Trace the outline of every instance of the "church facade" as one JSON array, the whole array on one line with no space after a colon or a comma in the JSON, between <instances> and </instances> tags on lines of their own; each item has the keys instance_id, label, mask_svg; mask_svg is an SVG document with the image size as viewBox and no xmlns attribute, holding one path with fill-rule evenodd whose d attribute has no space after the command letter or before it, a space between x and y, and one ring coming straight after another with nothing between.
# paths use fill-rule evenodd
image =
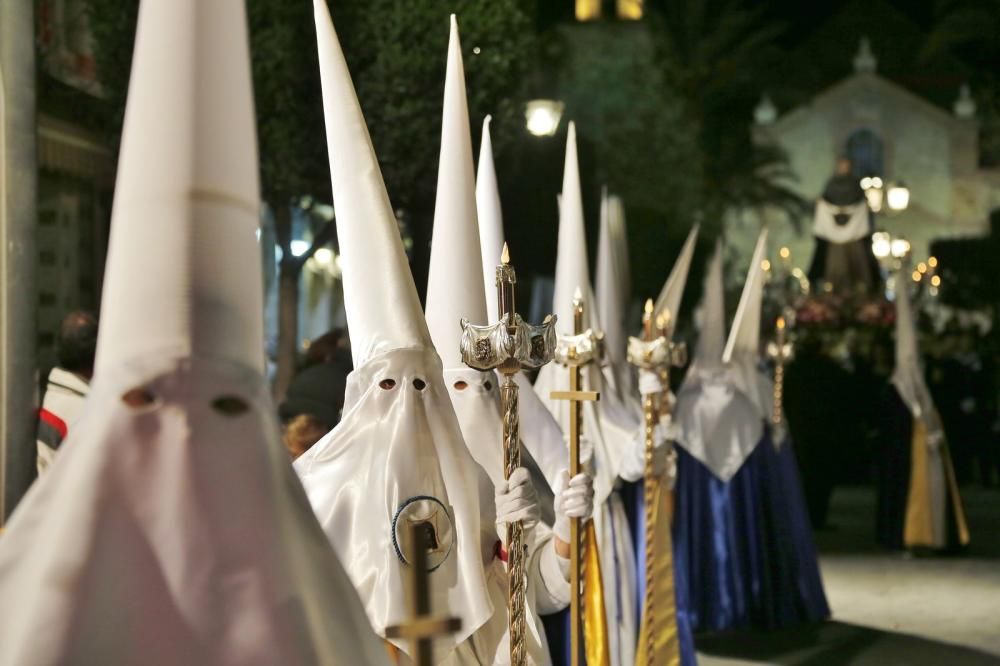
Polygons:
<instances>
[{"instance_id":1,"label":"church facade","mask_svg":"<svg viewBox=\"0 0 1000 666\"><path fill-rule=\"evenodd\" d=\"M854 73L798 107L779 112L765 96L755 111L753 135L757 145L776 145L786 153L795 179L787 185L811 205L819 197L839 157L849 157L856 177L879 176L886 185L903 182L910 192L909 204L904 211L894 212L884 205L874 227L909 241L914 262L927 258L932 240L988 235L990 212L1000 207L1000 170L979 168L979 130L974 102L967 87L961 87L952 110L944 109L877 74L876 60L867 41L863 40L854 62ZM782 246L790 248L793 264L806 269L813 253L812 220L805 218L797 228L783 211L766 210L734 212L726 224L731 246L748 255L760 224L766 223L770 226L772 256Z\"/></svg>"}]
</instances>

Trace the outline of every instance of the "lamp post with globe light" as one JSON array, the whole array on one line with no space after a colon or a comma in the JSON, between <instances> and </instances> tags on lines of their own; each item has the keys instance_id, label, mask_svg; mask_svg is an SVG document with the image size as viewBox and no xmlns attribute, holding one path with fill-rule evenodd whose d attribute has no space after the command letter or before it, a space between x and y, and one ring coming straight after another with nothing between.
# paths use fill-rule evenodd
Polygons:
<instances>
[{"instance_id":1,"label":"lamp post with globe light","mask_svg":"<svg viewBox=\"0 0 1000 666\"><path fill-rule=\"evenodd\" d=\"M557 131L563 112L564 104L558 101L546 99L537 99L527 102L525 112L526 128L533 135L539 137L546 137L553 136Z\"/></svg>"},{"instance_id":2,"label":"lamp post with globe light","mask_svg":"<svg viewBox=\"0 0 1000 666\"><path fill-rule=\"evenodd\" d=\"M909 208L910 192L907 186L901 181L886 183L878 176L862 178L860 183L871 211L874 215L887 214L894 217ZM893 236L889 231L879 230L872 234L872 252L887 275L886 280L886 295L891 297L894 292L896 276L910 252L911 246L908 240L901 236Z\"/></svg>"}]
</instances>

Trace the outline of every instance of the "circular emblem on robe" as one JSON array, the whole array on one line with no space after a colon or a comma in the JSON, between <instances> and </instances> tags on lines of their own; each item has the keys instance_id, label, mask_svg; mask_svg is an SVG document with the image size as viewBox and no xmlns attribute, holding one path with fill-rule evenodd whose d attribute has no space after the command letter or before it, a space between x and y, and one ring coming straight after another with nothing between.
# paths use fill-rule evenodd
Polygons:
<instances>
[{"instance_id":1,"label":"circular emblem on robe","mask_svg":"<svg viewBox=\"0 0 1000 666\"><path fill-rule=\"evenodd\" d=\"M413 562L414 534L426 547L427 572L433 572L443 564L451 554L454 545L455 533L451 515L443 503L433 496L415 496L404 501L397 510L392 521L393 546L400 561L409 566Z\"/></svg>"}]
</instances>

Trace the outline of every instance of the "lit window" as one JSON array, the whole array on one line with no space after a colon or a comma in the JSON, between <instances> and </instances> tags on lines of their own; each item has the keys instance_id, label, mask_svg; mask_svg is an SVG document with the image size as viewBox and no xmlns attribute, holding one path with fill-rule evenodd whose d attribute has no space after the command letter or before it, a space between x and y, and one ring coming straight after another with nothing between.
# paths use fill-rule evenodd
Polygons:
<instances>
[{"instance_id":1,"label":"lit window","mask_svg":"<svg viewBox=\"0 0 1000 666\"><path fill-rule=\"evenodd\" d=\"M643 0L617 0L617 15L619 19L626 20L640 20L643 16Z\"/></svg>"},{"instance_id":2,"label":"lit window","mask_svg":"<svg viewBox=\"0 0 1000 666\"><path fill-rule=\"evenodd\" d=\"M576 8L575 13L577 21L589 21L601 19L601 0L576 0L575 6Z\"/></svg>"}]
</instances>

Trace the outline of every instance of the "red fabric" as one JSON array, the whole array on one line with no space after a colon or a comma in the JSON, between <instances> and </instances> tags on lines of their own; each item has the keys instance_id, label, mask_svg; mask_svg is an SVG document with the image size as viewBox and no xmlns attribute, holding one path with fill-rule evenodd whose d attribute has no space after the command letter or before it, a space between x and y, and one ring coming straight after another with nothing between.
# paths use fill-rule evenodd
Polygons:
<instances>
[{"instance_id":1,"label":"red fabric","mask_svg":"<svg viewBox=\"0 0 1000 666\"><path fill-rule=\"evenodd\" d=\"M67 424L61 419L53 413L46 409L44 408L39 410L39 418L44 422L53 428L59 433L60 437L65 438L68 432Z\"/></svg>"},{"instance_id":2,"label":"red fabric","mask_svg":"<svg viewBox=\"0 0 1000 666\"><path fill-rule=\"evenodd\" d=\"M497 540L495 548L495 556L505 563L509 562L508 561L508 554L506 550L502 547L502 542L499 540Z\"/></svg>"}]
</instances>

